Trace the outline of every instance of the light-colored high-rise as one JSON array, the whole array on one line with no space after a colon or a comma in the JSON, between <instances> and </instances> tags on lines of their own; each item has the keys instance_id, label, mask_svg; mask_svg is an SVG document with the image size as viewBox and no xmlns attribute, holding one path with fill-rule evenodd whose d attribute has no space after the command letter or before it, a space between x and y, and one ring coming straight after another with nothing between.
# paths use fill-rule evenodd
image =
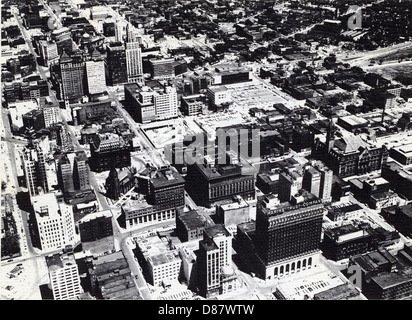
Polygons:
<instances>
[{"instance_id":1,"label":"light-colored high-rise","mask_svg":"<svg viewBox=\"0 0 412 320\"><path fill-rule=\"evenodd\" d=\"M61 254L57 254L46 256L46 261L48 269L50 284L53 294L54 300L65 300L76 299L82 292L82 290L78 268L73 253L68 253Z\"/></svg>"},{"instance_id":2,"label":"light-colored high-rise","mask_svg":"<svg viewBox=\"0 0 412 320\"><path fill-rule=\"evenodd\" d=\"M143 71L141 51L140 47L139 42L126 42L126 56L127 74L128 82L137 82L141 83L143 78Z\"/></svg>"},{"instance_id":3,"label":"light-colored high-rise","mask_svg":"<svg viewBox=\"0 0 412 320\"><path fill-rule=\"evenodd\" d=\"M88 90L88 94L97 94L102 93L106 91L106 82L105 69L105 65L103 60L100 61L88 61L84 64L86 64L86 70Z\"/></svg>"},{"instance_id":4,"label":"light-colored high-rise","mask_svg":"<svg viewBox=\"0 0 412 320\"><path fill-rule=\"evenodd\" d=\"M74 238L75 234L75 227L72 209L70 205L59 204L54 193L48 193L32 197L33 206L39 240L39 244L44 252L62 249L67 245L73 245L75 240Z\"/></svg>"}]
</instances>

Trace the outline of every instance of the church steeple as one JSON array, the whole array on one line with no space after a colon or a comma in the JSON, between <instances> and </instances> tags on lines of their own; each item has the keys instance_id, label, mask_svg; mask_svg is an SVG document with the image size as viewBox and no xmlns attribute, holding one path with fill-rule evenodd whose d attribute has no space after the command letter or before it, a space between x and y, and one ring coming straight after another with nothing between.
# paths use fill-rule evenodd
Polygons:
<instances>
[{"instance_id":1,"label":"church steeple","mask_svg":"<svg viewBox=\"0 0 412 320\"><path fill-rule=\"evenodd\" d=\"M337 130L336 126L334 124L332 119L330 119L327 129L326 142L327 151L328 153L332 150L333 146L334 146L335 134Z\"/></svg>"}]
</instances>

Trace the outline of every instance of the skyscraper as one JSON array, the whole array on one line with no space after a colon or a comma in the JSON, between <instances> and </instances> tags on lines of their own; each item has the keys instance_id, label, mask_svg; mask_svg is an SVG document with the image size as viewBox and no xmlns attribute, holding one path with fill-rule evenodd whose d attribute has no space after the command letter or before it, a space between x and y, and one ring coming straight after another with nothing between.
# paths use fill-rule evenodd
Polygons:
<instances>
[{"instance_id":1,"label":"skyscraper","mask_svg":"<svg viewBox=\"0 0 412 320\"><path fill-rule=\"evenodd\" d=\"M66 198L69 198L73 196L78 192L90 190L89 169L87 163L87 157L84 151L78 151L74 152L68 153L57 158L57 175L59 183L62 189L63 193Z\"/></svg>"},{"instance_id":2,"label":"skyscraper","mask_svg":"<svg viewBox=\"0 0 412 320\"><path fill-rule=\"evenodd\" d=\"M47 256L46 261L48 269L49 277L54 300L63 300L74 299L78 297L82 292L78 268L74 257L73 253L58 253L56 254Z\"/></svg>"},{"instance_id":3,"label":"skyscraper","mask_svg":"<svg viewBox=\"0 0 412 320\"><path fill-rule=\"evenodd\" d=\"M102 93L106 91L106 82L105 65L103 60L95 60L93 61L88 61L85 63L86 67L87 82L88 92L90 94L97 94Z\"/></svg>"},{"instance_id":4,"label":"skyscraper","mask_svg":"<svg viewBox=\"0 0 412 320\"><path fill-rule=\"evenodd\" d=\"M143 83L143 68L142 61L141 50L139 42L126 42L126 56L127 70L127 74L128 82L136 82Z\"/></svg>"},{"instance_id":5,"label":"skyscraper","mask_svg":"<svg viewBox=\"0 0 412 320\"><path fill-rule=\"evenodd\" d=\"M90 188L89 170L87 162L87 156L85 152L83 151L76 151L75 153L73 173L73 179L74 189L82 191L89 190Z\"/></svg>"},{"instance_id":6,"label":"skyscraper","mask_svg":"<svg viewBox=\"0 0 412 320\"><path fill-rule=\"evenodd\" d=\"M50 251L62 249L67 245L73 245L74 243L75 228L72 207L63 203L58 203L55 193L47 193L45 194L32 197L35 224L34 222L35 229L34 233L38 236L40 249L46 251Z\"/></svg>"},{"instance_id":7,"label":"skyscraper","mask_svg":"<svg viewBox=\"0 0 412 320\"><path fill-rule=\"evenodd\" d=\"M314 168L313 167L309 167L305 172L303 177L303 181L302 185L304 189L313 194L317 197L320 197L321 178L321 174Z\"/></svg>"},{"instance_id":8,"label":"skyscraper","mask_svg":"<svg viewBox=\"0 0 412 320\"><path fill-rule=\"evenodd\" d=\"M292 273L301 271L316 265L319 257L324 207L320 200L317 199L293 206L288 203L268 202L264 201L257 206L256 226L255 239L254 243L261 266L261 272L264 279L286 275Z\"/></svg>"},{"instance_id":9,"label":"skyscraper","mask_svg":"<svg viewBox=\"0 0 412 320\"><path fill-rule=\"evenodd\" d=\"M115 85L125 83L127 82L127 70L126 55L126 51L124 45L120 42L110 43L107 47L107 58L108 76L107 80L108 84L112 86Z\"/></svg>"},{"instance_id":10,"label":"skyscraper","mask_svg":"<svg viewBox=\"0 0 412 320\"><path fill-rule=\"evenodd\" d=\"M204 297L208 298L219 293L220 282L219 253L219 249L215 243L209 239L207 240L201 240L199 243L199 251L197 256L198 274L198 283L199 293Z\"/></svg>"},{"instance_id":11,"label":"skyscraper","mask_svg":"<svg viewBox=\"0 0 412 320\"><path fill-rule=\"evenodd\" d=\"M65 51L60 58L60 68L62 85L63 97L64 100L68 100L81 98L84 94L85 70L85 63L81 55L75 55L69 56Z\"/></svg>"},{"instance_id":12,"label":"skyscraper","mask_svg":"<svg viewBox=\"0 0 412 320\"><path fill-rule=\"evenodd\" d=\"M197 258L198 272L198 283L199 293L203 296L207 298L220 293L222 289L221 284L222 277L228 267L230 267L232 263L232 236L222 224L212 226L208 227L203 230L203 239L199 243L199 249Z\"/></svg>"},{"instance_id":13,"label":"skyscraper","mask_svg":"<svg viewBox=\"0 0 412 320\"><path fill-rule=\"evenodd\" d=\"M290 201L293 196L298 193L298 191L302 188L303 178L303 172L302 168L298 167L296 168L289 168L285 171L281 172L279 176L279 185L282 186L279 190L279 201L284 202Z\"/></svg>"},{"instance_id":14,"label":"skyscraper","mask_svg":"<svg viewBox=\"0 0 412 320\"><path fill-rule=\"evenodd\" d=\"M72 165L68 155L66 154L59 159L58 164L57 175L59 184L61 187L64 194L67 194L74 191L73 177L72 172Z\"/></svg>"},{"instance_id":15,"label":"skyscraper","mask_svg":"<svg viewBox=\"0 0 412 320\"><path fill-rule=\"evenodd\" d=\"M28 148L23 151L23 169L26 181L26 185L28 189L30 197L37 195L41 192L47 193L49 190L47 178L46 173L46 167L45 156L40 146L34 146L36 147Z\"/></svg>"},{"instance_id":16,"label":"skyscraper","mask_svg":"<svg viewBox=\"0 0 412 320\"><path fill-rule=\"evenodd\" d=\"M42 39L39 43L40 55L42 59L45 66L49 67L58 63L59 61L59 56L58 52L57 43L55 42L51 42L43 40Z\"/></svg>"}]
</instances>

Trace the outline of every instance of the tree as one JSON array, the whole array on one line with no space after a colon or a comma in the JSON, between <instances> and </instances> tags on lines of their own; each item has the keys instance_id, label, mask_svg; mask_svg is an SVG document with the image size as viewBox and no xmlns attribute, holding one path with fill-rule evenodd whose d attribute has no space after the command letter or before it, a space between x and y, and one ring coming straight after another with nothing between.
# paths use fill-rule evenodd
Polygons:
<instances>
[{"instance_id":1,"label":"tree","mask_svg":"<svg viewBox=\"0 0 412 320\"><path fill-rule=\"evenodd\" d=\"M20 252L19 238L18 234L14 234L9 231L6 231L5 236L1 241L1 256L11 256Z\"/></svg>"}]
</instances>

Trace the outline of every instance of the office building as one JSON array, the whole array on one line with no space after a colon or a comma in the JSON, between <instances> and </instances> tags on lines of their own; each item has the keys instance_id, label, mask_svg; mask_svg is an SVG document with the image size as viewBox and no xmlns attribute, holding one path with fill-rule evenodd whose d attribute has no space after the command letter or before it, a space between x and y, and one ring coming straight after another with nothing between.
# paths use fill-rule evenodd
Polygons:
<instances>
[{"instance_id":1,"label":"office building","mask_svg":"<svg viewBox=\"0 0 412 320\"><path fill-rule=\"evenodd\" d=\"M319 172L314 168L313 167L309 167L304 173L302 186L304 189L318 197L319 197L320 193L320 188L321 176Z\"/></svg>"},{"instance_id":2,"label":"office building","mask_svg":"<svg viewBox=\"0 0 412 320\"><path fill-rule=\"evenodd\" d=\"M235 226L242 223L250 221L251 217L250 216L250 207L248 203L240 196L234 196L233 200L225 201L217 204L216 209L216 214L220 222L227 226Z\"/></svg>"},{"instance_id":3,"label":"office building","mask_svg":"<svg viewBox=\"0 0 412 320\"><path fill-rule=\"evenodd\" d=\"M58 64L59 60L59 55L58 51L57 44L56 42L50 42L45 40L41 40L40 42L39 40L39 46L40 56L43 62L43 65L49 68L53 65L54 65Z\"/></svg>"},{"instance_id":4,"label":"office building","mask_svg":"<svg viewBox=\"0 0 412 320\"><path fill-rule=\"evenodd\" d=\"M282 186L279 190L279 200L282 202L286 202L291 200L294 195L298 194L299 190L303 188L303 169L300 167L295 167L293 168L288 168L281 172L279 176L279 185ZM319 184L319 181L316 183ZM319 189L319 185L317 188Z\"/></svg>"},{"instance_id":5,"label":"office building","mask_svg":"<svg viewBox=\"0 0 412 320\"><path fill-rule=\"evenodd\" d=\"M319 199L309 200L303 203L292 205L287 202L281 203L277 197L273 195L264 198L257 206L256 222L249 222L238 225L237 236L239 249L237 251L243 261L263 279L269 280L283 277L310 269L318 265L319 261L324 206Z\"/></svg>"},{"instance_id":6,"label":"office building","mask_svg":"<svg viewBox=\"0 0 412 320\"><path fill-rule=\"evenodd\" d=\"M410 144L405 144L401 146L394 147L389 150L389 155L390 157L398 162L403 165L408 165L412 164L412 143L408 143Z\"/></svg>"},{"instance_id":7,"label":"office building","mask_svg":"<svg viewBox=\"0 0 412 320\"><path fill-rule=\"evenodd\" d=\"M35 228L34 233L38 236L40 249L44 251L51 251L61 249L68 245L73 245L75 240L75 228L72 207L63 203L58 203L55 193L46 193L46 194L34 196L32 199L35 221Z\"/></svg>"},{"instance_id":8,"label":"office building","mask_svg":"<svg viewBox=\"0 0 412 320\"><path fill-rule=\"evenodd\" d=\"M218 295L220 286L220 263L219 248L212 240L208 239L209 240L201 240L199 243L199 250L197 255L198 275L198 281L199 294L207 298Z\"/></svg>"},{"instance_id":9,"label":"office building","mask_svg":"<svg viewBox=\"0 0 412 320\"><path fill-rule=\"evenodd\" d=\"M66 27L62 27L53 31L51 34L51 40L57 44L58 55L62 55L64 51L65 52L71 53L73 50L73 42L70 29Z\"/></svg>"},{"instance_id":10,"label":"office building","mask_svg":"<svg viewBox=\"0 0 412 320\"><path fill-rule=\"evenodd\" d=\"M325 202L331 202L331 196L333 180L333 171L331 170L320 161L312 161L305 165L305 170L303 178L302 187L306 190Z\"/></svg>"},{"instance_id":11,"label":"office building","mask_svg":"<svg viewBox=\"0 0 412 320\"><path fill-rule=\"evenodd\" d=\"M160 169L151 174L149 191L148 198L148 202L154 205L157 210L163 210L172 208L183 207L185 203L184 189L185 181L175 168L170 167L168 168Z\"/></svg>"},{"instance_id":12,"label":"office building","mask_svg":"<svg viewBox=\"0 0 412 320\"><path fill-rule=\"evenodd\" d=\"M350 257L354 255L363 253L377 249L379 242L377 235L369 228L349 224L325 230L322 245L323 254L329 259L337 261Z\"/></svg>"},{"instance_id":13,"label":"office building","mask_svg":"<svg viewBox=\"0 0 412 320\"><path fill-rule=\"evenodd\" d=\"M190 116L201 114L203 114L207 109L206 97L205 96L201 94L196 94L198 95L182 96L181 101L181 107L182 111L185 115Z\"/></svg>"},{"instance_id":14,"label":"office building","mask_svg":"<svg viewBox=\"0 0 412 320\"><path fill-rule=\"evenodd\" d=\"M116 134L108 133L106 134L100 134L95 137L93 142L90 144L91 154L89 165L92 170L98 172L107 171L111 169L113 165L117 168L121 168L130 166L131 164L130 147L129 143L125 142L123 138Z\"/></svg>"},{"instance_id":15,"label":"office building","mask_svg":"<svg viewBox=\"0 0 412 320\"><path fill-rule=\"evenodd\" d=\"M83 290L81 285L78 267L72 252L65 253L57 253L53 255L46 256L46 262L48 269L49 278L54 300L68 300L77 299Z\"/></svg>"},{"instance_id":16,"label":"office building","mask_svg":"<svg viewBox=\"0 0 412 320\"><path fill-rule=\"evenodd\" d=\"M201 204L209 207L215 202L227 199L232 199L234 195L239 195L247 201L255 198L255 178L253 174L242 174L242 168L238 165L220 165L214 166L198 163L188 166L186 181L186 189L197 204Z\"/></svg>"},{"instance_id":17,"label":"office building","mask_svg":"<svg viewBox=\"0 0 412 320\"><path fill-rule=\"evenodd\" d=\"M41 193L49 193L49 187L46 172L46 166L45 155L41 147L38 146L33 148L28 148L23 151L22 160L26 186L28 189L30 197L32 197Z\"/></svg>"},{"instance_id":18,"label":"office building","mask_svg":"<svg viewBox=\"0 0 412 320\"><path fill-rule=\"evenodd\" d=\"M152 225L162 222L168 221L171 222L175 221L177 214L183 211L183 207L175 207L161 210L157 210L154 205L148 203L148 202L143 195L132 195L121 207L121 211L122 213L118 220L121 227L128 229L133 229L137 227Z\"/></svg>"},{"instance_id":19,"label":"office building","mask_svg":"<svg viewBox=\"0 0 412 320\"><path fill-rule=\"evenodd\" d=\"M178 117L177 92L175 87L167 85L163 85L157 81L149 81L145 85L129 84L125 85L125 108L130 113L134 120L140 123L146 123L159 120L164 120Z\"/></svg>"},{"instance_id":20,"label":"office building","mask_svg":"<svg viewBox=\"0 0 412 320\"><path fill-rule=\"evenodd\" d=\"M108 45L106 53L107 53L107 68L108 66L107 75L107 82L110 87L115 85L127 83L128 79L127 78L127 72L126 51L124 45L120 42L113 42Z\"/></svg>"},{"instance_id":21,"label":"office building","mask_svg":"<svg viewBox=\"0 0 412 320\"><path fill-rule=\"evenodd\" d=\"M90 191L90 177L89 168L87 162L87 157L84 151L76 151L57 156L56 158L57 174L59 184L62 188L63 193L66 199L73 198L77 194L86 191Z\"/></svg>"},{"instance_id":22,"label":"office building","mask_svg":"<svg viewBox=\"0 0 412 320\"><path fill-rule=\"evenodd\" d=\"M218 108L229 104L232 102L229 91L228 90L225 86L209 86L207 89L207 96L209 100L209 105L213 108Z\"/></svg>"},{"instance_id":23,"label":"office building","mask_svg":"<svg viewBox=\"0 0 412 320\"><path fill-rule=\"evenodd\" d=\"M312 154L315 158L322 160L334 173L342 178L368 173L382 168L382 165L386 163L388 155L388 150L384 145L381 147L377 147L365 141L358 135L346 135L336 140L336 128L331 122L327 128L326 142L321 141L319 138L316 138Z\"/></svg>"},{"instance_id":24,"label":"office building","mask_svg":"<svg viewBox=\"0 0 412 320\"><path fill-rule=\"evenodd\" d=\"M174 62L175 62L174 58L162 58L160 59L154 58L149 60L150 65L151 69L151 76L153 80L166 80L175 77Z\"/></svg>"},{"instance_id":25,"label":"office building","mask_svg":"<svg viewBox=\"0 0 412 320\"><path fill-rule=\"evenodd\" d=\"M157 235L149 236L139 236L135 238L136 242L136 256L144 274L148 280L148 282L155 286L167 286L172 281L178 280L182 270L182 260L179 254L179 250L175 248L171 240L166 237L162 237Z\"/></svg>"},{"instance_id":26,"label":"office building","mask_svg":"<svg viewBox=\"0 0 412 320\"><path fill-rule=\"evenodd\" d=\"M231 84L251 81L251 71L244 67L240 67L234 64L221 64L216 66L214 70L210 75L210 80L212 85L227 85Z\"/></svg>"},{"instance_id":27,"label":"office building","mask_svg":"<svg viewBox=\"0 0 412 320\"><path fill-rule=\"evenodd\" d=\"M51 127L56 124L61 122L61 120L60 107L50 102L51 103L45 103L45 104L41 106L42 112L43 110L44 125L46 129Z\"/></svg>"},{"instance_id":28,"label":"office building","mask_svg":"<svg viewBox=\"0 0 412 320\"><path fill-rule=\"evenodd\" d=\"M212 224L207 218L200 214L195 210L191 210L189 211L185 211L181 212L176 215L176 233L182 242L186 242L194 240L203 238L203 232L205 228Z\"/></svg>"},{"instance_id":29,"label":"office building","mask_svg":"<svg viewBox=\"0 0 412 320\"><path fill-rule=\"evenodd\" d=\"M88 61L85 63L86 69L87 82L88 94L98 94L102 93L106 91L106 83L105 64L103 60L97 60L95 61Z\"/></svg>"},{"instance_id":30,"label":"office building","mask_svg":"<svg viewBox=\"0 0 412 320\"><path fill-rule=\"evenodd\" d=\"M85 91L85 63L81 55L74 55L70 56L65 52L61 55L60 62L61 81L62 87L63 99L66 100L79 99L84 95Z\"/></svg>"},{"instance_id":31,"label":"office building","mask_svg":"<svg viewBox=\"0 0 412 320\"><path fill-rule=\"evenodd\" d=\"M199 290L199 294L207 298L209 298L233 289L233 286L236 287L237 278L234 274L232 267L232 236L222 224L217 224L204 229L203 234L203 239L199 243L199 248L197 256L197 265L198 273L197 286Z\"/></svg>"},{"instance_id":32,"label":"office building","mask_svg":"<svg viewBox=\"0 0 412 320\"><path fill-rule=\"evenodd\" d=\"M80 239L82 243L87 242L92 242L106 237L113 236L113 226L112 221L113 215L110 210L106 210L87 215L80 220L79 219L78 226L80 235Z\"/></svg>"},{"instance_id":33,"label":"office building","mask_svg":"<svg viewBox=\"0 0 412 320\"><path fill-rule=\"evenodd\" d=\"M143 83L143 68L141 52L140 43L138 42L126 42L125 47L126 45L126 55L127 77L127 82L134 82Z\"/></svg>"}]
</instances>

